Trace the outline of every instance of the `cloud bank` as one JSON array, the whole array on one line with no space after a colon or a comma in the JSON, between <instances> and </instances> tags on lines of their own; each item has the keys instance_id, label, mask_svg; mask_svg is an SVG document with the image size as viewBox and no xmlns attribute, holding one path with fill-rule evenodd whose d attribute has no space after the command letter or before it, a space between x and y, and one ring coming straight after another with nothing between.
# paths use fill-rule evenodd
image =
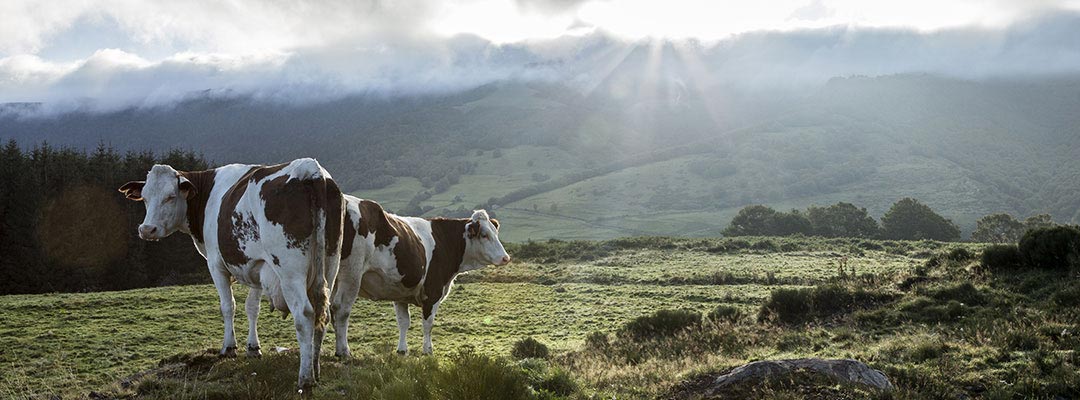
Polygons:
<instances>
[{"instance_id":1,"label":"cloud bank","mask_svg":"<svg viewBox=\"0 0 1080 400\"><path fill-rule=\"evenodd\" d=\"M620 31L619 23L634 23L634 18L607 23L590 13L621 4L616 0L465 0L436 3L416 0L291 2L266 0L165 2L87 1L34 2L18 0L0 3L0 102L42 102L51 110L106 110L167 105L193 96L245 96L281 102L314 102L358 94L404 96L460 90L501 80L540 80L564 82L587 89L608 77L616 68L645 70L651 61L635 58L633 54L653 54L683 63L687 78L712 85L791 86L819 84L834 76L931 73L971 79L1080 73L1080 15L1063 2L999 2L976 23L928 30L915 26L842 23L860 9L839 0L794 1L771 12L783 25L779 29L765 22L714 38L675 34L665 38L642 37ZM512 30L515 23L534 35L509 42L445 25L454 22ZM703 13L685 6L668 18L677 26L680 13ZM489 15L476 10L509 8Z\"/></svg>"}]
</instances>

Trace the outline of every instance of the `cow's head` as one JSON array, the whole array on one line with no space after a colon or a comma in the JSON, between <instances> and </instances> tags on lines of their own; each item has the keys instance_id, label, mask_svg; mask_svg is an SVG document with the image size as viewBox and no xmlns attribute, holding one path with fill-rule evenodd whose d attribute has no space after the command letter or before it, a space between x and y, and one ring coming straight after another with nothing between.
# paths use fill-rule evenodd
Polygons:
<instances>
[{"instance_id":1,"label":"cow's head","mask_svg":"<svg viewBox=\"0 0 1080 400\"><path fill-rule=\"evenodd\" d=\"M510 257L498 237L499 224L497 220L489 217L485 210L476 210L473 214L465 229L466 246L465 251L465 259L473 261L473 265L507 265L510 261Z\"/></svg>"},{"instance_id":2,"label":"cow's head","mask_svg":"<svg viewBox=\"0 0 1080 400\"><path fill-rule=\"evenodd\" d=\"M146 215L144 221L138 228L139 237L145 240L158 240L168 236L182 228L186 222L187 210L187 200L195 196L196 192L194 185L173 168L167 165L156 165L148 172L146 181L133 181L125 184L118 189L129 199L136 201L143 201L146 207Z\"/></svg>"}]
</instances>

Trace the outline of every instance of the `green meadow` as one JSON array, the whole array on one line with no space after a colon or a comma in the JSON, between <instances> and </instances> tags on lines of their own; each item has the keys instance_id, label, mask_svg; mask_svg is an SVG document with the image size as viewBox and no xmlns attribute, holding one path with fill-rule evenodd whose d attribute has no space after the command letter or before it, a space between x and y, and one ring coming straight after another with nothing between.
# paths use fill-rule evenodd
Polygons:
<instances>
[{"instance_id":1,"label":"green meadow","mask_svg":"<svg viewBox=\"0 0 1080 400\"><path fill-rule=\"evenodd\" d=\"M510 398L698 398L697 383L751 360L817 356L859 359L889 375L898 390L885 394L828 386L824 391L806 386L749 388L753 397L910 398L970 396L976 398L1048 398L1077 395L1080 287L1074 274L1040 271L990 271L977 260L982 246L969 244L797 238L683 239L643 237L605 241L552 241L509 244L516 263L462 275L439 312L434 333L435 356L420 356L420 312L414 309L409 356L395 355L396 327L391 304L360 300L354 309L348 338L356 356L349 360L334 359L332 339L323 343L323 375L314 398L484 398L496 390ZM276 398L295 394L296 353L270 349L296 347L292 321L263 307L258 327L265 355L260 359L218 359L222 334L216 294L210 284L83 294L13 295L0 298L0 398L85 398L92 393L125 398ZM667 334L636 335L626 324L660 310L684 310L706 316ZM850 299L830 308L818 305L786 314L780 288L799 295ZM522 360L512 357L515 343L530 337L547 346L550 352ZM238 343L245 340L247 322L241 310L236 317ZM240 310L247 290L236 285Z\"/></svg>"}]
</instances>

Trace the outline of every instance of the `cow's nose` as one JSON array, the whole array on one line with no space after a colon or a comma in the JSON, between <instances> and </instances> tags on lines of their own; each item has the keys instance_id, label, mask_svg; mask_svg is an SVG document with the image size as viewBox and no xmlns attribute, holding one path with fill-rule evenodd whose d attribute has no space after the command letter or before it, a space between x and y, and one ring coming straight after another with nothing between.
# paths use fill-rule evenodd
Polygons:
<instances>
[{"instance_id":1,"label":"cow's nose","mask_svg":"<svg viewBox=\"0 0 1080 400\"><path fill-rule=\"evenodd\" d=\"M505 265L510 263L511 259L512 258L508 255L504 256L503 256L501 260L500 265Z\"/></svg>"},{"instance_id":2,"label":"cow's nose","mask_svg":"<svg viewBox=\"0 0 1080 400\"><path fill-rule=\"evenodd\" d=\"M138 231L141 238L146 239L151 239L156 238L158 231L157 226L145 224L139 226Z\"/></svg>"}]
</instances>

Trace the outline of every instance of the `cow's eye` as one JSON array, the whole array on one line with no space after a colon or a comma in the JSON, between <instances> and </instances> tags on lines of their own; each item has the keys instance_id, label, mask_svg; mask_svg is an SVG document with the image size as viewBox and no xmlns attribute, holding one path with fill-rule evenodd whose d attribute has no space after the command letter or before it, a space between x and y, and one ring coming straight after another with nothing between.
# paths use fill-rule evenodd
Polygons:
<instances>
[{"instance_id":1,"label":"cow's eye","mask_svg":"<svg viewBox=\"0 0 1080 400\"><path fill-rule=\"evenodd\" d=\"M483 233L481 234L481 238L486 239L490 236L487 235L489 234Z\"/></svg>"},{"instance_id":2,"label":"cow's eye","mask_svg":"<svg viewBox=\"0 0 1080 400\"><path fill-rule=\"evenodd\" d=\"M167 197L164 200L165 203L171 202L176 199L174 195L171 195Z\"/></svg>"}]
</instances>

